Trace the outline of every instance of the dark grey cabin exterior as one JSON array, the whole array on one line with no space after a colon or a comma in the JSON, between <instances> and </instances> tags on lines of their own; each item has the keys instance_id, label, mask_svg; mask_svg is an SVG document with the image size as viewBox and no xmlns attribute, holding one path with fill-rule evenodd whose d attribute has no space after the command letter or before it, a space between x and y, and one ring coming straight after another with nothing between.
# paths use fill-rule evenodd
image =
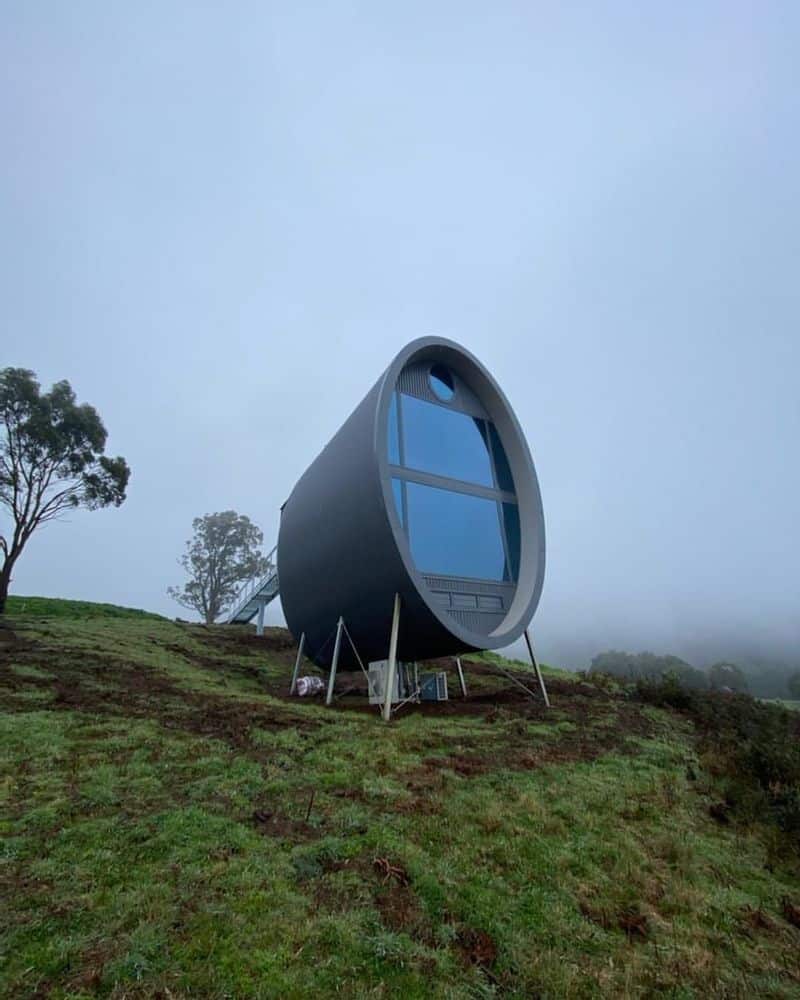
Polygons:
<instances>
[{"instance_id":1,"label":"dark grey cabin exterior","mask_svg":"<svg viewBox=\"0 0 800 1000\"><path fill-rule=\"evenodd\" d=\"M278 554L281 599L287 622L296 639L305 632L305 653L321 667L330 666L336 622L341 614L364 662L386 658L395 592L401 596L398 659L411 661L505 646L519 638L534 614L541 593L545 562L544 518L536 473L522 431L500 388L479 361L458 345L442 338L422 338L404 348L298 482L282 510ZM342 647L342 667L355 665L346 642Z\"/></svg>"}]
</instances>

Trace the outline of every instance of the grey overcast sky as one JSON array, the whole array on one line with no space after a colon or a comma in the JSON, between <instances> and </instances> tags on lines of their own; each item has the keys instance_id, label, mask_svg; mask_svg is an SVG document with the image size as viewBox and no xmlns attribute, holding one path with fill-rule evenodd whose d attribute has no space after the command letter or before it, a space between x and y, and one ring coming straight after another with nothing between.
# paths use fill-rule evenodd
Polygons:
<instances>
[{"instance_id":1,"label":"grey overcast sky","mask_svg":"<svg viewBox=\"0 0 800 1000\"><path fill-rule=\"evenodd\" d=\"M798 445L800 433L800 5L793 2L619 3L208 3L6 2L0 20L0 297L3 315L1 364L33 368L46 386L63 377L100 412L110 433L109 448L133 467L129 498L122 508L74 516L35 535L16 571L15 592L109 601L183 615L164 590L182 577L176 562L195 515L231 507L250 515L274 541L280 505L299 476L404 343L427 333L452 337L474 352L500 380L526 431L540 476L548 528L548 573L534 627L544 658L577 666L609 645L701 656L742 642L758 656L800 657L800 555Z\"/></svg>"}]
</instances>

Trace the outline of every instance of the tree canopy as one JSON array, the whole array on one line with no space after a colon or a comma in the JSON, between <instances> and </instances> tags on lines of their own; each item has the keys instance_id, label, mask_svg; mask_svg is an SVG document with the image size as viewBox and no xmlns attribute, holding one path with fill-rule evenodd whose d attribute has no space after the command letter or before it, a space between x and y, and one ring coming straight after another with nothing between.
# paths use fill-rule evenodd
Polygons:
<instances>
[{"instance_id":1,"label":"tree canopy","mask_svg":"<svg viewBox=\"0 0 800 1000\"><path fill-rule=\"evenodd\" d=\"M195 518L192 524L194 535L186 542L186 550L180 561L190 578L180 587L168 587L168 595L182 605L201 614L207 623L213 623L232 602L243 584L267 572L268 562L259 550L264 540L262 532L248 517L229 510Z\"/></svg>"},{"instance_id":2,"label":"tree canopy","mask_svg":"<svg viewBox=\"0 0 800 1000\"><path fill-rule=\"evenodd\" d=\"M599 654L592 659L590 671L594 673L604 673L629 680L644 679L656 680L672 676L686 687L699 689L708 688L708 680L705 674L678 657L671 655L658 655L648 652L634 654L615 650L611 650Z\"/></svg>"},{"instance_id":3,"label":"tree canopy","mask_svg":"<svg viewBox=\"0 0 800 1000\"><path fill-rule=\"evenodd\" d=\"M0 552L3 562L0 572L0 612L4 609L13 567L36 528L69 510L81 507L91 510L111 505L118 506L125 500L130 471L124 457L105 457L106 430L96 410L88 404L79 404L68 381L58 381L44 394L34 373L26 369L9 367L0 371L0 419L2 423L2 439L0 443L0 502L11 514L12 530L0 534Z\"/></svg>"},{"instance_id":4,"label":"tree canopy","mask_svg":"<svg viewBox=\"0 0 800 1000\"><path fill-rule=\"evenodd\" d=\"M709 681L712 688L717 689L726 688L735 692L748 692L748 682L743 672L737 665L727 662L719 662L712 665L709 671Z\"/></svg>"}]
</instances>

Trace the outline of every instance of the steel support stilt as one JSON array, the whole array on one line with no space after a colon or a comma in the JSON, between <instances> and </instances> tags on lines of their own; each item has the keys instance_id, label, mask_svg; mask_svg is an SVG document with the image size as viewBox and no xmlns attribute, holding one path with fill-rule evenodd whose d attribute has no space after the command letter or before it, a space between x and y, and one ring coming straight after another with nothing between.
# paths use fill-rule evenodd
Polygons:
<instances>
[{"instance_id":1,"label":"steel support stilt","mask_svg":"<svg viewBox=\"0 0 800 1000\"><path fill-rule=\"evenodd\" d=\"M463 698L467 698L467 692L463 670L460 657L456 657L455 659L460 686Z\"/></svg>"},{"instance_id":2,"label":"steel support stilt","mask_svg":"<svg viewBox=\"0 0 800 1000\"><path fill-rule=\"evenodd\" d=\"M335 680L338 664L342 633L344 624L343 620L340 616L337 626L336 636L333 654L333 658L331 663L329 680L326 699L326 705L331 705L333 699L333 695Z\"/></svg>"},{"instance_id":3,"label":"steel support stilt","mask_svg":"<svg viewBox=\"0 0 800 1000\"><path fill-rule=\"evenodd\" d=\"M300 639L299 645L290 685L289 695L292 696L296 693L297 683L299 671L303 655L305 640L305 633L303 632Z\"/></svg>"},{"instance_id":4,"label":"steel support stilt","mask_svg":"<svg viewBox=\"0 0 800 1000\"><path fill-rule=\"evenodd\" d=\"M545 705L549 708L550 704L548 694L546 688L544 679L537 661L535 657L531 641L528 630L525 628L524 635L531 661L535 671L539 684Z\"/></svg>"},{"instance_id":5,"label":"steel support stilt","mask_svg":"<svg viewBox=\"0 0 800 1000\"><path fill-rule=\"evenodd\" d=\"M389 655L387 677L387 684L383 709L383 719L388 722L391 716L392 706L392 699L396 669L396 658L399 628L400 606L400 595L396 592L394 600L394 605L390 641Z\"/></svg>"}]
</instances>

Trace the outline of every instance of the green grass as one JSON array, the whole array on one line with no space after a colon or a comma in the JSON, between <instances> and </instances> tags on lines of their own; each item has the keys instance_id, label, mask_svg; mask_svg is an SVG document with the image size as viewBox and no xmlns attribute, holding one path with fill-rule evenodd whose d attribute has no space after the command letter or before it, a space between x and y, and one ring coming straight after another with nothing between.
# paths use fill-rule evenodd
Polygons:
<instances>
[{"instance_id":1,"label":"green grass","mask_svg":"<svg viewBox=\"0 0 800 1000\"><path fill-rule=\"evenodd\" d=\"M142 619L159 619L163 620L162 616L142 610L122 607L110 604L51 598L15 596L9 596L6 605L6 615L13 618L22 615L33 618L60 618L69 620L107 618Z\"/></svg>"},{"instance_id":2,"label":"green grass","mask_svg":"<svg viewBox=\"0 0 800 1000\"><path fill-rule=\"evenodd\" d=\"M388 726L347 697L334 708L283 698L294 650L276 629L263 642L238 630L181 625L153 616L65 610L45 603L7 609L16 641L0 650L0 819L2 823L0 995L11 997L442 997L797 997L800 993L800 930L785 919L784 898L800 903L798 857L773 827L721 825L708 814L721 789L687 718L551 672L550 714L492 673L492 656L476 658L466 672L471 691L498 692L499 703L465 715L408 710Z\"/></svg>"}]
</instances>

